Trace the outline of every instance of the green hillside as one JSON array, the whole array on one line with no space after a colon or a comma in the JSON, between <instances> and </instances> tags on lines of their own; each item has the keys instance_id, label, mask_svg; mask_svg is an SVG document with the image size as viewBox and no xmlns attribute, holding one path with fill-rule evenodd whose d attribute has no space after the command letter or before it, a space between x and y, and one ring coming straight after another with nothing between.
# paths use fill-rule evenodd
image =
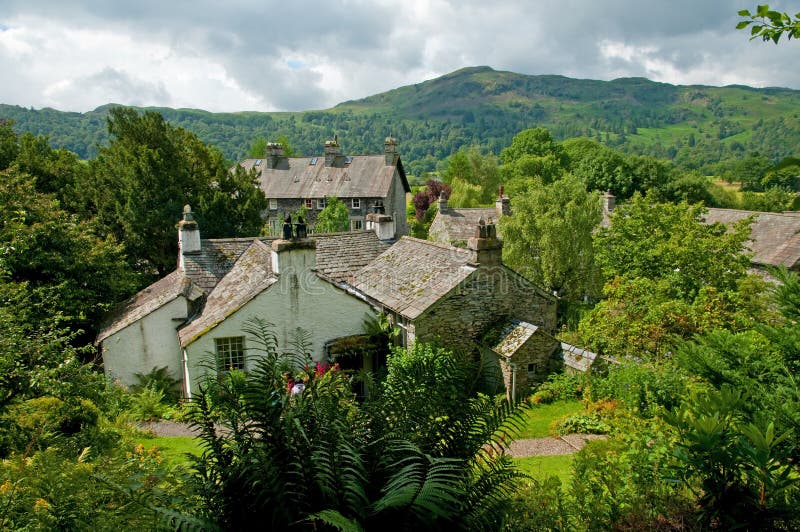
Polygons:
<instances>
[{"instance_id":1,"label":"green hillside","mask_svg":"<svg viewBox=\"0 0 800 532\"><path fill-rule=\"evenodd\" d=\"M583 80L551 75L535 76L496 71L488 67L469 67L432 80L341 104L329 110L288 113L213 113L191 109L149 108L161 112L167 120L196 133L201 139L220 148L231 160L243 157L254 138L285 135L300 154L320 153L323 141L337 133L344 150L352 154L381 151L384 137L391 133L401 141L401 153L411 174L434 169L437 162L465 145L479 144L497 154L519 130L537 126L547 127L557 139L587 135L629 153L642 153L672 159L685 168L703 168L727 158L738 158L756 151L777 161L787 156L797 156L800 143L800 91L776 88L676 86L640 78L627 78L610 81ZM98 144L106 142L105 118L109 105L86 113L70 113L47 109L36 110L0 104L0 117L14 119L17 131L48 135L54 146L65 147L88 159L96 154Z\"/></svg>"}]
</instances>

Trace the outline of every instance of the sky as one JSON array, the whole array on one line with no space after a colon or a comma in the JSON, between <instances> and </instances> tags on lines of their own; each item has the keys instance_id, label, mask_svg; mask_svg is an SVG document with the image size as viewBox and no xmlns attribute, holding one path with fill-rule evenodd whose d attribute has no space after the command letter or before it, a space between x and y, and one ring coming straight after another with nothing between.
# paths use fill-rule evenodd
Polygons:
<instances>
[{"instance_id":1,"label":"sky","mask_svg":"<svg viewBox=\"0 0 800 532\"><path fill-rule=\"evenodd\" d=\"M800 42L793 40L776 45L749 39L748 32L735 30L740 8L754 10L756 2L720 0L479 0L257 0L135 0L0 0L0 103L83 112L108 103L142 106L188 107L216 111L297 111L329 108L339 103L430 79L464 67L484 65L524 74L558 74L570 77L607 80L636 76L674 84L778 86L800 89ZM800 12L800 0L770 3L773 10Z\"/></svg>"}]
</instances>

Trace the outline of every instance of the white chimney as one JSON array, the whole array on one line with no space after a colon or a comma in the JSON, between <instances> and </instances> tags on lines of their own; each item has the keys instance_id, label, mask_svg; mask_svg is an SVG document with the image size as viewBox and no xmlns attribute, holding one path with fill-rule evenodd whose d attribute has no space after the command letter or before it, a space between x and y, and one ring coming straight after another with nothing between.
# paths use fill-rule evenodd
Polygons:
<instances>
[{"instance_id":1,"label":"white chimney","mask_svg":"<svg viewBox=\"0 0 800 532\"><path fill-rule=\"evenodd\" d=\"M281 275L297 275L303 272L310 271L316 267L316 244L314 240L308 239L300 239L286 240L280 239L272 242L272 269L274 273Z\"/></svg>"},{"instance_id":2,"label":"white chimney","mask_svg":"<svg viewBox=\"0 0 800 532\"><path fill-rule=\"evenodd\" d=\"M183 218L178 225L178 233L179 255L178 265L180 269L184 269L184 255L190 253L195 253L201 251L201 243L199 227L193 216L189 205L185 205L183 211Z\"/></svg>"},{"instance_id":3,"label":"white chimney","mask_svg":"<svg viewBox=\"0 0 800 532\"><path fill-rule=\"evenodd\" d=\"M374 231L380 240L391 240L395 239L396 232L395 223L392 216L381 213L369 213L366 217L366 229Z\"/></svg>"}]
</instances>

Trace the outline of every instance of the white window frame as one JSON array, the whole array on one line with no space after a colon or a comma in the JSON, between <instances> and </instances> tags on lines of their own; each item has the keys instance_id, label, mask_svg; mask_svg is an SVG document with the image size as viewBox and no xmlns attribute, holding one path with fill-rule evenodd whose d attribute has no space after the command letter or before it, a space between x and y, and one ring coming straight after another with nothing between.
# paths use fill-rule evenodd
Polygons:
<instances>
[{"instance_id":1,"label":"white window frame","mask_svg":"<svg viewBox=\"0 0 800 532\"><path fill-rule=\"evenodd\" d=\"M317 210L321 210L325 208L326 206L326 199L324 198L320 198L322 199L317 199L316 203L317 207Z\"/></svg>"},{"instance_id":2,"label":"white window frame","mask_svg":"<svg viewBox=\"0 0 800 532\"><path fill-rule=\"evenodd\" d=\"M282 222L279 218L275 217L269 219L269 236L280 236L282 228Z\"/></svg>"},{"instance_id":3,"label":"white window frame","mask_svg":"<svg viewBox=\"0 0 800 532\"><path fill-rule=\"evenodd\" d=\"M277 199L273 198L272 198L270 199L269 200L269 209L272 210L277 210L278 208L278 203Z\"/></svg>"},{"instance_id":4,"label":"white window frame","mask_svg":"<svg viewBox=\"0 0 800 532\"><path fill-rule=\"evenodd\" d=\"M226 337L214 338L215 351L218 373L224 373L233 369L245 371L246 367L245 347L244 336L238 336L234 337Z\"/></svg>"},{"instance_id":5,"label":"white window frame","mask_svg":"<svg viewBox=\"0 0 800 532\"><path fill-rule=\"evenodd\" d=\"M350 230L353 231L360 231L364 229L364 222L362 218L351 218L350 221ZM357 225L361 225L358 228Z\"/></svg>"},{"instance_id":6,"label":"white window frame","mask_svg":"<svg viewBox=\"0 0 800 532\"><path fill-rule=\"evenodd\" d=\"M352 210L353 209L360 209L361 207L361 199L359 198L352 198L351 203Z\"/></svg>"},{"instance_id":7,"label":"white window frame","mask_svg":"<svg viewBox=\"0 0 800 532\"><path fill-rule=\"evenodd\" d=\"M305 202L306 209L310 210L313 209L313 199L306 199Z\"/></svg>"}]
</instances>

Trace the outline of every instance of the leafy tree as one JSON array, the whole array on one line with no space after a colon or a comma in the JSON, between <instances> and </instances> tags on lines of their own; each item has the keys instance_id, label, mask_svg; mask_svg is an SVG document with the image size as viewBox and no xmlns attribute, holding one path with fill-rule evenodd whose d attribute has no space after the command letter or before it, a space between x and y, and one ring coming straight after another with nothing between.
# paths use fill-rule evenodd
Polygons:
<instances>
[{"instance_id":1,"label":"leafy tree","mask_svg":"<svg viewBox=\"0 0 800 532\"><path fill-rule=\"evenodd\" d=\"M449 197L452 191L449 185L437 180L429 179L423 189L419 191L413 196L412 201L415 211L415 217L418 222L422 221L430 207L434 206L442 193L443 191L445 196Z\"/></svg>"},{"instance_id":2,"label":"leafy tree","mask_svg":"<svg viewBox=\"0 0 800 532\"><path fill-rule=\"evenodd\" d=\"M175 222L185 203L195 206L204 236L252 236L261 225L259 207L265 201L260 190L255 190L255 177L240 174L228 175L228 166L219 151L209 148L194 135L166 123L160 114L148 112L141 115L131 108L116 107L109 112L108 125L112 139L110 145L101 149L97 159L92 164L92 186L87 190L101 226L125 245L132 267L139 271L162 275L174 268L177 249Z\"/></svg>"},{"instance_id":3,"label":"leafy tree","mask_svg":"<svg viewBox=\"0 0 800 532\"><path fill-rule=\"evenodd\" d=\"M468 148L462 148L444 162L444 168L440 173L442 180L453 187L453 193L450 199L454 206L461 207L471 207L491 203L495 198L500 180L500 175L496 158L493 154L484 155L476 145Z\"/></svg>"},{"instance_id":4,"label":"leafy tree","mask_svg":"<svg viewBox=\"0 0 800 532\"><path fill-rule=\"evenodd\" d=\"M595 292L596 282L592 233L601 221L602 215L600 201L597 193L588 193L582 181L575 177L568 175L554 183L533 189L514 198L514 216L501 218L499 223L504 238L503 261L547 290L557 293L570 301L578 301L586 294Z\"/></svg>"},{"instance_id":5,"label":"leafy tree","mask_svg":"<svg viewBox=\"0 0 800 532\"><path fill-rule=\"evenodd\" d=\"M248 158L262 158L266 157L267 151L267 139L263 136L255 139L251 144L248 150L247 155Z\"/></svg>"},{"instance_id":6,"label":"leafy tree","mask_svg":"<svg viewBox=\"0 0 800 532\"><path fill-rule=\"evenodd\" d=\"M527 129L519 133L512 139L511 145L503 149L501 153L502 165L500 169L503 180L508 187L509 193L515 196L535 185L532 178L537 178L541 184L549 184L564 175L566 161L561 146L554 141L549 131L543 128Z\"/></svg>"},{"instance_id":7,"label":"leafy tree","mask_svg":"<svg viewBox=\"0 0 800 532\"><path fill-rule=\"evenodd\" d=\"M12 161L16 159L19 149L17 136L13 128L14 120L8 120L0 119L0 171L8 168Z\"/></svg>"},{"instance_id":8,"label":"leafy tree","mask_svg":"<svg viewBox=\"0 0 800 532\"><path fill-rule=\"evenodd\" d=\"M616 196L622 198L629 197L633 191L633 177L624 157L612 149L592 140L583 138L566 140L562 145L568 161L567 167L572 174L582 179L589 190L609 190Z\"/></svg>"},{"instance_id":9,"label":"leafy tree","mask_svg":"<svg viewBox=\"0 0 800 532\"><path fill-rule=\"evenodd\" d=\"M341 232L350 230L349 214L350 214L348 207L342 201L335 197L326 197L326 207L317 215L317 220L314 228L315 232L320 233Z\"/></svg>"},{"instance_id":10,"label":"leafy tree","mask_svg":"<svg viewBox=\"0 0 800 532\"><path fill-rule=\"evenodd\" d=\"M746 18L738 23L736 29L744 29L750 27L751 36L751 40L759 37L764 41L771 41L777 44L782 36L786 35L787 40L800 37L800 13L793 15L772 10L770 10L769 5L758 5L755 14L746 9L738 11L738 16Z\"/></svg>"},{"instance_id":11,"label":"leafy tree","mask_svg":"<svg viewBox=\"0 0 800 532\"><path fill-rule=\"evenodd\" d=\"M546 157L551 155L555 156L558 161L562 162L563 153L561 147L554 141L550 132L546 129L538 126L537 128L524 130L513 137L511 145L503 149L500 156L503 165L511 164L526 155L530 155L538 157Z\"/></svg>"}]
</instances>

